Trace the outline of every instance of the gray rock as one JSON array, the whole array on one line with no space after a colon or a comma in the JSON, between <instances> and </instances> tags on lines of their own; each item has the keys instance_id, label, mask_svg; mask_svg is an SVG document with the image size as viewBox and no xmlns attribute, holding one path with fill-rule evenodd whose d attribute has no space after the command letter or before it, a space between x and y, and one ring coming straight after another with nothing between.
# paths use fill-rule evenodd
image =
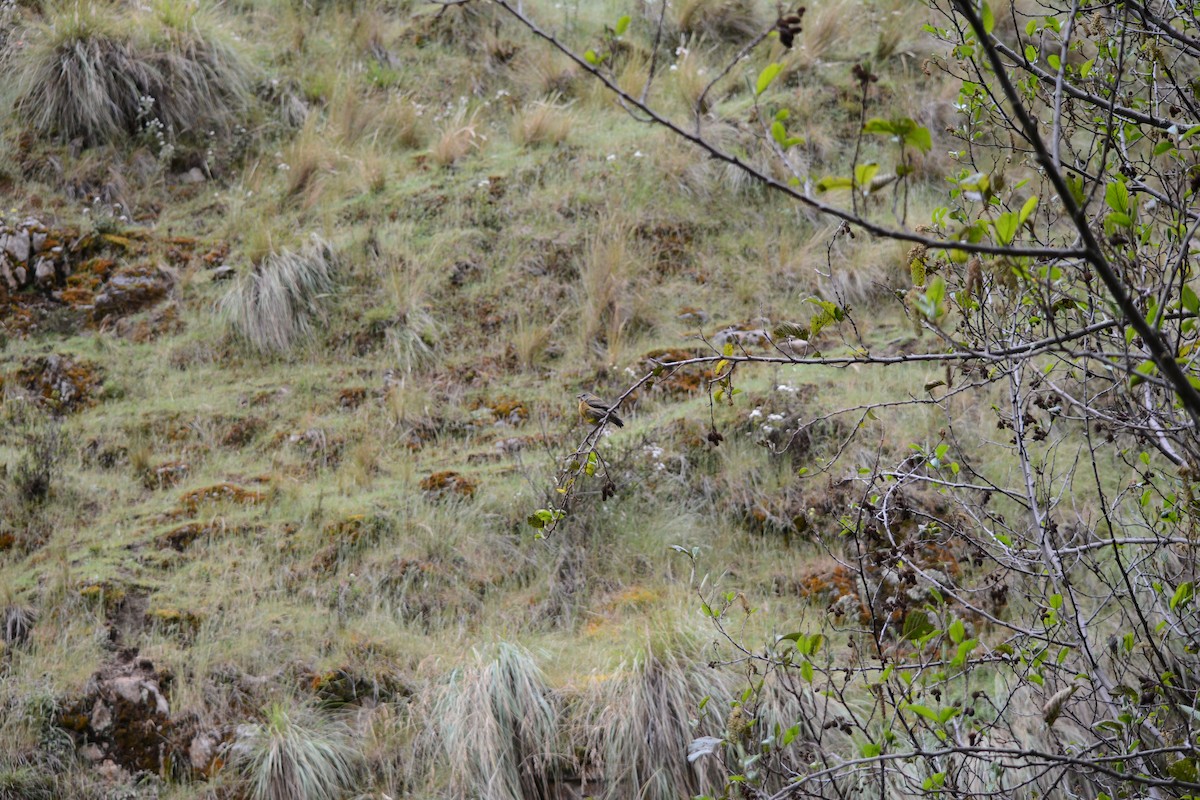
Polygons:
<instances>
[{"instance_id":1,"label":"gray rock","mask_svg":"<svg viewBox=\"0 0 1200 800\"><path fill-rule=\"evenodd\" d=\"M28 233L23 230L5 237L4 249L13 260L20 263L24 263L28 260L30 253L30 239Z\"/></svg>"},{"instance_id":2,"label":"gray rock","mask_svg":"<svg viewBox=\"0 0 1200 800\"><path fill-rule=\"evenodd\" d=\"M46 232L39 231L30 233L30 238L32 249L34 253L40 253L44 248L49 235Z\"/></svg>"},{"instance_id":3,"label":"gray rock","mask_svg":"<svg viewBox=\"0 0 1200 800\"><path fill-rule=\"evenodd\" d=\"M236 274L236 270L232 267L225 265L223 265L216 268L213 272L212 280L219 281L232 279Z\"/></svg>"},{"instance_id":4,"label":"gray rock","mask_svg":"<svg viewBox=\"0 0 1200 800\"><path fill-rule=\"evenodd\" d=\"M55 278L55 267L51 260L43 258L39 258L36 263L35 272L36 282L40 285L47 285L53 282Z\"/></svg>"},{"instance_id":5,"label":"gray rock","mask_svg":"<svg viewBox=\"0 0 1200 800\"><path fill-rule=\"evenodd\" d=\"M108 729L112 723L112 715L108 705L101 698L97 698L93 707L90 722L90 727L95 731L102 732Z\"/></svg>"},{"instance_id":6,"label":"gray rock","mask_svg":"<svg viewBox=\"0 0 1200 800\"><path fill-rule=\"evenodd\" d=\"M103 750L98 746L94 744L88 744L79 749L79 753L84 759L94 763L103 760L104 756Z\"/></svg>"}]
</instances>

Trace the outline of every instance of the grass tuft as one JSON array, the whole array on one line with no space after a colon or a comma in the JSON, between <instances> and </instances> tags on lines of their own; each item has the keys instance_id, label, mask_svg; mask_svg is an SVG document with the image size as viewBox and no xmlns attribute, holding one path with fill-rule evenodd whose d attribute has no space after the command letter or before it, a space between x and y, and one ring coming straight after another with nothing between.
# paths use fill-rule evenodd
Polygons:
<instances>
[{"instance_id":1,"label":"grass tuft","mask_svg":"<svg viewBox=\"0 0 1200 800\"><path fill-rule=\"evenodd\" d=\"M193 7L185 12L165 1L151 9L124 15L114 15L110 9L86 3L50 11L45 21L29 30L28 45L13 56L10 76L16 88L15 110L40 134L82 140L85 145L115 143L139 134L160 145L160 153L182 135L229 130L246 105L249 95L248 67L222 34Z\"/></svg>"},{"instance_id":2,"label":"grass tuft","mask_svg":"<svg viewBox=\"0 0 1200 800\"><path fill-rule=\"evenodd\" d=\"M558 100L557 96L534 103L526 107L514 116L511 131L512 140L519 145L530 147L545 145L559 145L566 141L574 124L574 118Z\"/></svg>"},{"instance_id":3,"label":"grass tuft","mask_svg":"<svg viewBox=\"0 0 1200 800\"><path fill-rule=\"evenodd\" d=\"M710 794L720 785L721 775L714 759L703 759L693 766L687 762L688 745L698 734L720 735L724 726L722 720L708 720L708 730L692 727L688 721L698 717L698 705L702 698L712 698L705 708L710 710L729 706L730 692L716 672L707 668L697 659L690 657L683 642L659 643L630 665L623 665L613 674L594 681L583 694L579 719L583 729L577 737L586 743L586 762L601 779L606 800L633 797L655 800Z\"/></svg>"},{"instance_id":4,"label":"grass tuft","mask_svg":"<svg viewBox=\"0 0 1200 800\"><path fill-rule=\"evenodd\" d=\"M360 757L345 725L310 709L274 704L267 708L261 722L239 726L230 752L233 763L248 780L252 800L333 800L340 797L354 784L360 769Z\"/></svg>"},{"instance_id":5,"label":"grass tuft","mask_svg":"<svg viewBox=\"0 0 1200 800\"><path fill-rule=\"evenodd\" d=\"M476 663L454 672L435 705L434 718L452 782L462 796L486 797L492 800L517 800L547 796L548 786L558 767L558 712L542 673L529 652L516 645L501 642L488 657L476 651Z\"/></svg>"},{"instance_id":6,"label":"grass tuft","mask_svg":"<svg viewBox=\"0 0 1200 800\"><path fill-rule=\"evenodd\" d=\"M231 289L221 301L221 310L237 332L261 352L289 352L295 345L312 336L313 320L321 315L324 296L333 290L334 259L329 244L314 235L312 243L297 253L286 250L267 256L241 284Z\"/></svg>"}]
</instances>

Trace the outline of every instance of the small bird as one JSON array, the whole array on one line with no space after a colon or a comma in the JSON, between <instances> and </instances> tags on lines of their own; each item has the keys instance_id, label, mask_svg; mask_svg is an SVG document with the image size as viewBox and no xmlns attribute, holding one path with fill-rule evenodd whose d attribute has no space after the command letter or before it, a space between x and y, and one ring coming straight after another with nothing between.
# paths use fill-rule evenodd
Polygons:
<instances>
[{"instance_id":1,"label":"small bird","mask_svg":"<svg viewBox=\"0 0 1200 800\"><path fill-rule=\"evenodd\" d=\"M581 419L590 424L598 424L607 419L618 427L623 427L624 423L618 415L613 411L613 407L605 403L593 394L587 392L583 392L577 395L579 402L578 408Z\"/></svg>"}]
</instances>

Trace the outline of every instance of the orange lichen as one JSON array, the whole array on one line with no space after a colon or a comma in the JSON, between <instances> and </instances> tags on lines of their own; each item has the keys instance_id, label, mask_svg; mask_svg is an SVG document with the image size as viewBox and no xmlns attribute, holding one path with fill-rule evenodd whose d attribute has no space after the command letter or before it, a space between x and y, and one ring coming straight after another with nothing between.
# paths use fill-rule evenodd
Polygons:
<instances>
[{"instance_id":1,"label":"orange lichen","mask_svg":"<svg viewBox=\"0 0 1200 800\"><path fill-rule=\"evenodd\" d=\"M705 364L694 365L664 369L658 377L654 379L653 390L672 396L692 394L702 390L715 375ZM664 348L650 351L643 355L638 364L638 371L651 371L658 368L664 363L684 361L705 355L697 351L692 351L679 348Z\"/></svg>"},{"instance_id":2,"label":"orange lichen","mask_svg":"<svg viewBox=\"0 0 1200 800\"><path fill-rule=\"evenodd\" d=\"M95 404L94 395L102 384L102 373L98 365L81 359L77 360L68 355L58 354L27 359L17 371L16 380L23 388L37 396L44 405L58 412L72 412Z\"/></svg>"},{"instance_id":3,"label":"orange lichen","mask_svg":"<svg viewBox=\"0 0 1200 800\"><path fill-rule=\"evenodd\" d=\"M477 483L455 471L440 471L422 479L419 485L422 490L428 494L436 496L452 493L465 497L473 496L477 488Z\"/></svg>"},{"instance_id":4,"label":"orange lichen","mask_svg":"<svg viewBox=\"0 0 1200 800\"><path fill-rule=\"evenodd\" d=\"M608 608L612 610L627 609L641 609L649 607L659 602L662 598L661 592L643 587L630 587L616 594L607 604Z\"/></svg>"},{"instance_id":5,"label":"orange lichen","mask_svg":"<svg viewBox=\"0 0 1200 800\"><path fill-rule=\"evenodd\" d=\"M180 499L180 507L183 512L189 514L195 514L204 504L229 503L240 505L257 505L265 502L267 498L265 494L248 490L230 483L222 483L216 485L194 490L187 493Z\"/></svg>"}]
</instances>

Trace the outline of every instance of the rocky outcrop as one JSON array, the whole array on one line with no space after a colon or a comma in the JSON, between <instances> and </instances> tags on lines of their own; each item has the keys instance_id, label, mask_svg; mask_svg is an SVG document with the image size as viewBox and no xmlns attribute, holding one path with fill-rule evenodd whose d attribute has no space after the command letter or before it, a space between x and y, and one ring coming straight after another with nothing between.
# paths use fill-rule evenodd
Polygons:
<instances>
[{"instance_id":1,"label":"rocky outcrop","mask_svg":"<svg viewBox=\"0 0 1200 800\"><path fill-rule=\"evenodd\" d=\"M53 235L45 224L34 218L28 218L15 225L0 225L0 292L15 292L34 284L41 286L52 286L57 282L64 280L69 272L65 255L67 249L60 237Z\"/></svg>"},{"instance_id":2,"label":"rocky outcrop","mask_svg":"<svg viewBox=\"0 0 1200 800\"><path fill-rule=\"evenodd\" d=\"M75 737L81 755L101 769L112 771L164 773L190 773L191 777L209 775L219 767L219 748L223 740L219 731L205 728L193 714L171 717L169 693L173 678L169 671L156 669L150 659L140 658L135 647L119 652L115 661L95 673L89 681L82 696L59 713L58 723Z\"/></svg>"}]
</instances>

